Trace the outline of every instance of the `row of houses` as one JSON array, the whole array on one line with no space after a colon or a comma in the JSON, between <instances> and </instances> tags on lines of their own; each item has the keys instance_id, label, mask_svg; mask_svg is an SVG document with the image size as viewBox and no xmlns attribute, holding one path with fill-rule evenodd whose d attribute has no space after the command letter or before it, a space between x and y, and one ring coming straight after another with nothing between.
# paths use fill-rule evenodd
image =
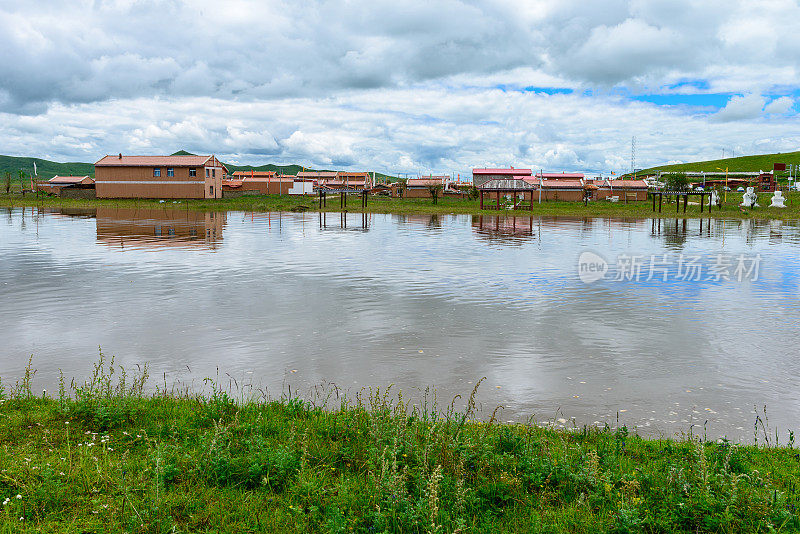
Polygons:
<instances>
[{"instance_id":1,"label":"row of houses","mask_svg":"<svg viewBox=\"0 0 800 534\"><path fill-rule=\"evenodd\" d=\"M580 201L589 200L617 199L625 201L647 201L648 185L644 180L626 180L597 177L587 177L582 173L533 173L532 169L498 168L477 169L473 170L473 185L485 193L498 193L498 190L513 190L533 192L540 200Z\"/></svg>"},{"instance_id":2,"label":"row of houses","mask_svg":"<svg viewBox=\"0 0 800 534\"><path fill-rule=\"evenodd\" d=\"M474 185L480 190L497 180L518 180L526 185L515 189L536 189L541 200L583 201L587 190L592 191L592 200L622 195L625 200L647 200L647 184L641 180L621 180L584 177L583 173L533 173L531 169L473 169L471 183L453 180L450 176L438 175L423 176L389 184L376 183L374 174L366 172L334 171L303 171L296 175L279 174L273 171L237 171L231 174L223 163L215 156L178 155L168 156L127 156L119 154L105 156L95 163L95 177L85 176L55 177L48 182L39 184L40 189L74 197L93 196L100 198L157 198L212 199L252 194L308 195L320 191L369 191L403 198L429 198L434 195L455 198L465 198Z\"/></svg>"},{"instance_id":3,"label":"row of houses","mask_svg":"<svg viewBox=\"0 0 800 534\"><path fill-rule=\"evenodd\" d=\"M371 189L374 185L374 176L367 172L330 172L306 171L294 175L278 174L273 171L239 171L229 174L227 167L214 156L179 155L167 156L127 156L119 154L106 156L95 163L95 176L56 176L47 182L37 184L37 189L71 197L94 196L98 198L156 198L211 199L248 194L281 194L296 195L311 194L318 188L333 190L356 190Z\"/></svg>"}]
</instances>

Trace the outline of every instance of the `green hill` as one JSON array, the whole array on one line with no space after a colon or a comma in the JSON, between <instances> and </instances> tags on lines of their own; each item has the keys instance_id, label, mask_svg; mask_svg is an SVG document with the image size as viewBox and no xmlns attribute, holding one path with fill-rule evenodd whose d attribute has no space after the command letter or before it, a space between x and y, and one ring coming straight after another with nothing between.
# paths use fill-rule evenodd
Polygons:
<instances>
[{"instance_id":1,"label":"green hill","mask_svg":"<svg viewBox=\"0 0 800 534\"><path fill-rule=\"evenodd\" d=\"M6 172L11 172L15 180L20 169L23 170L27 176L33 174L33 163L36 163L38 175L40 179L49 179L56 175L66 176L73 175L83 176L86 175L94 176L94 164L77 162L60 163L38 158L24 157L16 157L0 155L0 176L4 176Z\"/></svg>"},{"instance_id":2,"label":"green hill","mask_svg":"<svg viewBox=\"0 0 800 534\"><path fill-rule=\"evenodd\" d=\"M741 171L746 172L768 171L773 170L773 163L800 164L800 151L794 152L754 155L688 163L657 166L637 171L637 176L656 174L660 172L674 172L701 171L709 172L727 168L729 172Z\"/></svg>"}]
</instances>

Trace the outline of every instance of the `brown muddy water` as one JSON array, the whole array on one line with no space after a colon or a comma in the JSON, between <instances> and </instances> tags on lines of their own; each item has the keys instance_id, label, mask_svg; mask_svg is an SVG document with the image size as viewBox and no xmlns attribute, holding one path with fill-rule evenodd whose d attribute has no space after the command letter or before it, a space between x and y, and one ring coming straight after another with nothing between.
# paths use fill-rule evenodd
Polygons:
<instances>
[{"instance_id":1,"label":"brown muddy water","mask_svg":"<svg viewBox=\"0 0 800 534\"><path fill-rule=\"evenodd\" d=\"M148 361L155 384L203 389L207 376L240 393L252 386L276 398L290 390L306 396L319 384L334 384L351 395L363 387L393 385L421 402L425 388L435 388L441 409L458 393L460 407L478 379L486 377L477 395L486 418L499 406L498 417L505 421L550 421L557 425L623 423L649 435L688 433L752 441L755 412L767 408L769 431L785 443L788 429L800 429L800 223L782 221L606 219L511 217L242 213L187 213L166 202L163 210L105 209L63 212L12 208L0 212L0 374L6 387L21 375L32 354L36 389L56 392L59 369L69 378L85 379L97 359L98 347L126 368Z\"/></svg>"}]
</instances>

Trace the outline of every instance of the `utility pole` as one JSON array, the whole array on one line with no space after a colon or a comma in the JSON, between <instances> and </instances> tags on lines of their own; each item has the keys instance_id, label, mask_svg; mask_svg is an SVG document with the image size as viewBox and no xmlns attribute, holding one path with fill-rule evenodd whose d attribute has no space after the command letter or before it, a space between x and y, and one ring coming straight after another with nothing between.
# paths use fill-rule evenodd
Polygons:
<instances>
[{"instance_id":1,"label":"utility pole","mask_svg":"<svg viewBox=\"0 0 800 534\"><path fill-rule=\"evenodd\" d=\"M636 139L634 134L631 140L631 173L635 181L636 178L635 158L636 152Z\"/></svg>"},{"instance_id":2,"label":"utility pole","mask_svg":"<svg viewBox=\"0 0 800 534\"><path fill-rule=\"evenodd\" d=\"M543 179L544 181L543 174L543 169L540 168L540 173L539 178L540 176L539 188L539 192L538 204L541 204L541 197L543 185Z\"/></svg>"}]
</instances>

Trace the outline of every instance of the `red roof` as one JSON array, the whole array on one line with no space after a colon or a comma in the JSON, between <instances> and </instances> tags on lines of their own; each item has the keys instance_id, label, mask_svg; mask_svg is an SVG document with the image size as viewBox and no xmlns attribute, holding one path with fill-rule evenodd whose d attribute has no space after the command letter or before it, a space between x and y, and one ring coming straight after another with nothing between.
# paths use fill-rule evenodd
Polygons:
<instances>
[{"instance_id":1,"label":"red roof","mask_svg":"<svg viewBox=\"0 0 800 534\"><path fill-rule=\"evenodd\" d=\"M604 179L601 181L596 182L598 186L605 187L609 187L636 188L640 188L647 189L648 187L647 183L643 180L612 180Z\"/></svg>"},{"instance_id":2,"label":"red roof","mask_svg":"<svg viewBox=\"0 0 800 534\"><path fill-rule=\"evenodd\" d=\"M575 188L579 189L583 188L583 184L580 180L560 179L546 179L541 182L541 186L543 189L552 188Z\"/></svg>"},{"instance_id":3,"label":"red roof","mask_svg":"<svg viewBox=\"0 0 800 534\"><path fill-rule=\"evenodd\" d=\"M561 173L536 173L536 177L542 177L546 179L584 179L584 173Z\"/></svg>"},{"instance_id":4,"label":"red roof","mask_svg":"<svg viewBox=\"0 0 800 534\"><path fill-rule=\"evenodd\" d=\"M193 167L204 166L211 160L216 160L219 165L225 168L214 156L199 156L191 155L169 156L129 156L107 155L95 163L95 166L120 167L138 166L149 167Z\"/></svg>"},{"instance_id":5,"label":"red roof","mask_svg":"<svg viewBox=\"0 0 800 534\"><path fill-rule=\"evenodd\" d=\"M324 185L361 185L365 184L365 179L357 180L349 179L345 181L343 180L326 180Z\"/></svg>"},{"instance_id":6,"label":"red roof","mask_svg":"<svg viewBox=\"0 0 800 534\"><path fill-rule=\"evenodd\" d=\"M247 176L237 176L233 179L223 179L223 184L232 187L237 187L245 183L273 183L294 181L294 176L288 175L281 175L279 176L257 176L253 177Z\"/></svg>"},{"instance_id":7,"label":"red roof","mask_svg":"<svg viewBox=\"0 0 800 534\"><path fill-rule=\"evenodd\" d=\"M60 176L56 175L48 181L48 183L55 184L91 184L95 181L88 176Z\"/></svg>"},{"instance_id":8,"label":"red roof","mask_svg":"<svg viewBox=\"0 0 800 534\"><path fill-rule=\"evenodd\" d=\"M255 178L272 177L276 175L275 171L235 171L232 175L236 178L248 178L246 179Z\"/></svg>"},{"instance_id":9,"label":"red roof","mask_svg":"<svg viewBox=\"0 0 800 534\"><path fill-rule=\"evenodd\" d=\"M431 176L433 177L413 178L409 178L406 185L409 187L423 187L432 186L443 185L446 177L442 176L441 177Z\"/></svg>"},{"instance_id":10,"label":"red roof","mask_svg":"<svg viewBox=\"0 0 800 534\"><path fill-rule=\"evenodd\" d=\"M496 169L485 168L481 169L473 169L472 171L473 175L512 175L529 176L533 173L531 169L516 169L512 168L504 169Z\"/></svg>"},{"instance_id":11,"label":"red roof","mask_svg":"<svg viewBox=\"0 0 800 534\"><path fill-rule=\"evenodd\" d=\"M334 178L338 175L336 171L301 171L296 175L300 178L316 179L327 178Z\"/></svg>"}]
</instances>

